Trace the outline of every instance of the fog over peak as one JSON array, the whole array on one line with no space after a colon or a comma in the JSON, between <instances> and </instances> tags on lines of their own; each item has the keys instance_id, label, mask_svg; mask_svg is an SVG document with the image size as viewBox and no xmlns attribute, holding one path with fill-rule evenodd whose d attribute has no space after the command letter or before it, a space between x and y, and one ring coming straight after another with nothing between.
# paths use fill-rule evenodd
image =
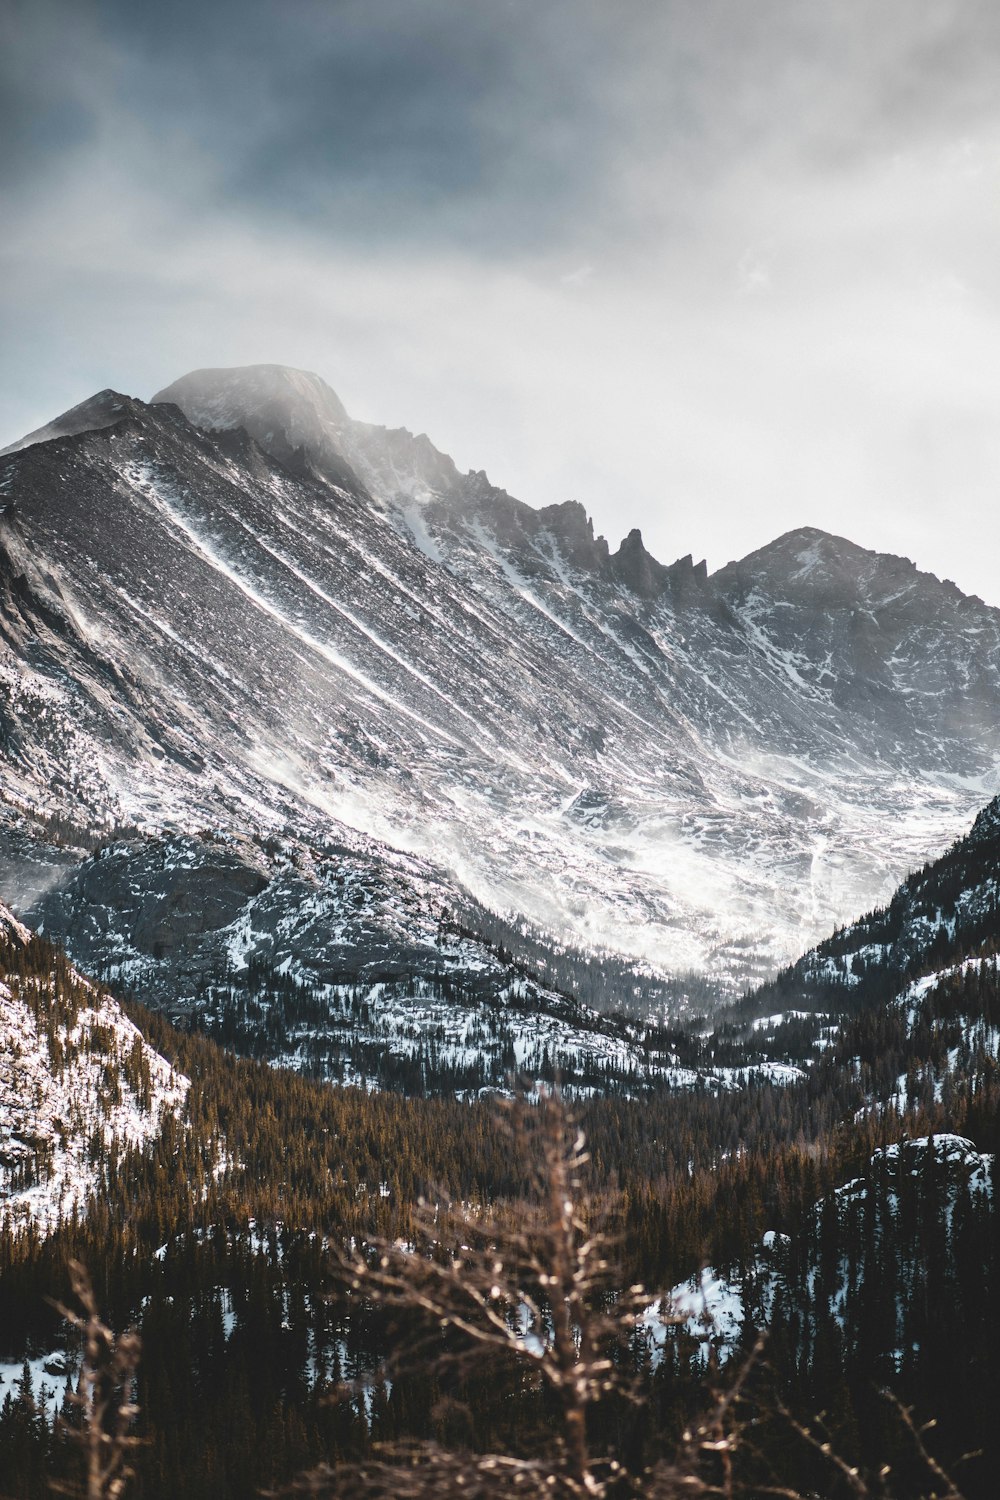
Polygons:
<instances>
[{"instance_id":1,"label":"fog over peak","mask_svg":"<svg viewBox=\"0 0 1000 1500\"><path fill-rule=\"evenodd\" d=\"M5 133L0 442L9 441L104 386L150 393L169 371L285 360L326 380L357 420L399 419L537 507L577 498L609 536L639 527L653 556L706 555L712 569L790 529L812 525L949 573L963 589L998 599L989 560L1000 537L993 486L1000 464L1000 278L995 251L1000 122L995 86L1000 19L986 4L885 5L640 1L612 11L588 0L466 8L452 0L367 6L296 0L280 8L178 3L164 13L109 0L85 7L43 0L8 11L0 57Z\"/></svg>"}]
</instances>

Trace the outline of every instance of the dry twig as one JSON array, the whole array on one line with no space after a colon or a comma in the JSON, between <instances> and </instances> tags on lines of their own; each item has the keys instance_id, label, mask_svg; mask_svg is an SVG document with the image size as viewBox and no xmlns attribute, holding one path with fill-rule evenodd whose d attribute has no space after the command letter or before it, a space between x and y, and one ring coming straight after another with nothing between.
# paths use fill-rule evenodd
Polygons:
<instances>
[{"instance_id":1,"label":"dry twig","mask_svg":"<svg viewBox=\"0 0 1000 1500\"><path fill-rule=\"evenodd\" d=\"M84 1451L85 1477L83 1484L51 1481L53 1492L79 1500L120 1500L134 1472L127 1458L142 1441L130 1433L138 1410L131 1398L141 1350L139 1335L131 1330L116 1336L101 1320L87 1270L76 1260L69 1263L72 1290L83 1312L78 1312L55 1302L58 1312L83 1335L83 1358L76 1391L69 1398L82 1417L80 1427L62 1423L61 1431Z\"/></svg>"}]
</instances>

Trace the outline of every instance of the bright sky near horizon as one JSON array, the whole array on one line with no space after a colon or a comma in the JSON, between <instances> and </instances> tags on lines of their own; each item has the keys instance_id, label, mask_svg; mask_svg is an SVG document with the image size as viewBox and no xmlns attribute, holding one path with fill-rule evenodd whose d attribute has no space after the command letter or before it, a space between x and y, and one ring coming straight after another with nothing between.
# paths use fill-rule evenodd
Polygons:
<instances>
[{"instance_id":1,"label":"bright sky near horizon","mask_svg":"<svg viewBox=\"0 0 1000 1500\"><path fill-rule=\"evenodd\" d=\"M438 446L534 505L579 498L614 545L635 524L663 561L690 551L714 568L791 528L810 524L912 559L999 606L1000 506L1000 89L1000 8L985 0L694 0L195 0L7 0L0 23L0 445L107 385L144 397L196 366L278 361L321 373L355 416L427 432Z\"/></svg>"}]
</instances>

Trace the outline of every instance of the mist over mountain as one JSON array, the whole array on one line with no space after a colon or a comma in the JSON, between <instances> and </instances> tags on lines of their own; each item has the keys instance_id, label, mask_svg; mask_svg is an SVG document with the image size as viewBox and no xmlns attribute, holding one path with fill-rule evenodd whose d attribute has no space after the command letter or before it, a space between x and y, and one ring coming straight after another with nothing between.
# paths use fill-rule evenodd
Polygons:
<instances>
[{"instance_id":1,"label":"mist over mountain","mask_svg":"<svg viewBox=\"0 0 1000 1500\"><path fill-rule=\"evenodd\" d=\"M91 965L135 980L180 967L182 1000L209 976L273 958L311 982L365 967L375 949L390 966L422 946L424 966L448 968L434 936L442 914L469 907L580 953L620 955L662 974L700 973L725 990L766 975L840 922L889 894L900 877L956 835L996 783L1000 736L1000 613L908 563L809 528L793 532L711 576L688 557L666 566L649 555L635 529L613 551L574 501L532 510L474 471L464 475L423 436L353 421L322 379L278 366L193 372L147 403L106 390L26 439L0 465L0 568L3 578L0 726L5 769L5 897ZM160 896L169 911L196 911L183 936L165 939L133 914L148 839L177 836L202 853L180 859ZM108 837L116 826L131 831L136 878L105 887L72 850ZM207 831L231 852L213 863L193 836ZM67 829L57 849L39 818Z\"/></svg>"}]
</instances>

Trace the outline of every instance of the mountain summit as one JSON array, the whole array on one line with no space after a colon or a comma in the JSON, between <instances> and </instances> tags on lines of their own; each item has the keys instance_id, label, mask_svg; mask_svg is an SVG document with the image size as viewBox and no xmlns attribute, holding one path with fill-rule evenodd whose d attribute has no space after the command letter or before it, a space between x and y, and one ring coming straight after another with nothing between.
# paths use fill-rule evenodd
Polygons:
<instances>
[{"instance_id":1,"label":"mountain summit","mask_svg":"<svg viewBox=\"0 0 1000 1500\"><path fill-rule=\"evenodd\" d=\"M355 422L320 378L272 365L185 375L150 404L102 392L0 460L0 736L7 798L0 890L91 966L149 978L162 971L193 998L207 977L269 956L312 982L360 964L366 973L438 972L442 913L494 913L506 932L543 934L586 954L617 953L676 976L695 970L730 989L769 971L890 891L905 872L948 843L995 788L1000 757L1000 613L907 564L816 531L794 532L710 576L689 557L661 565L634 530L614 552L573 501L533 510L474 471L464 475L422 435ZM45 833L58 825L95 844L113 823L130 831L113 862L90 864ZM199 914L167 947L157 906Z\"/></svg>"},{"instance_id":2,"label":"mountain summit","mask_svg":"<svg viewBox=\"0 0 1000 1500\"><path fill-rule=\"evenodd\" d=\"M765 590L777 597L805 599L815 604L826 598L842 605L850 597L860 606L878 610L910 596L926 599L931 591L954 598L960 594L954 584L917 571L915 564L905 557L873 552L845 539L811 527L803 527L789 532L737 562L731 562L712 576L717 586L728 591Z\"/></svg>"},{"instance_id":3,"label":"mountain summit","mask_svg":"<svg viewBox=\"0 0 1000 1500\"><path fill-rule=\"evenodd\" d=\"M195 426L208 430L243 428L269 455L284 462L296 457L325 479L354 488L365 486L374 494L390 493L419 499L448 492L459 476L451 459L434 448L424 434L416 438L405 429L389 429L351 420L334 390L316 374L276 364L193 371L154 395L153 403L175 403Z\"/></svg>"}]
</instances>

